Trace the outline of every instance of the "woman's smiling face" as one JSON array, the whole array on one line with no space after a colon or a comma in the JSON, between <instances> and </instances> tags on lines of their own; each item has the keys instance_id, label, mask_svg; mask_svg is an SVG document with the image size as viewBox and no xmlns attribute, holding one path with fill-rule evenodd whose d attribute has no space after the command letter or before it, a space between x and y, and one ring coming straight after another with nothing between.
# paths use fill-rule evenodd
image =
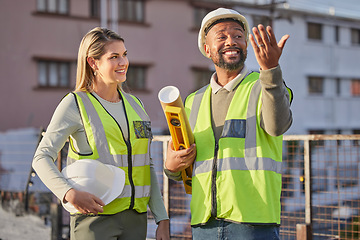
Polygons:
<instances>
[{"instance_id":1,"label":"woman's smiling face","mask_svg":"<svg viewBox=\"0 0 360 240\"><path fill-rule=\"evenodd\" d=\"M106 85L111 84L116 84L121 83L126 81L126 75L129 63L127 56L127 51L123 41L112 41L105 46L105 51L104 55L102 55L100 59L96 60L95 61L98 69L96 77L97 81L103 81Z\"/></svg>"}]
</instances>

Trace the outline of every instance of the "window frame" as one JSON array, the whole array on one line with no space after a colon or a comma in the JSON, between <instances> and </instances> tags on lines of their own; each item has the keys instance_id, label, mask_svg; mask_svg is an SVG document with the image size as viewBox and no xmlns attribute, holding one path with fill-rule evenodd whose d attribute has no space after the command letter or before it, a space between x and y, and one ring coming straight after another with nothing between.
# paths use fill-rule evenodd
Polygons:
<instances>
[{"instance_id":1,"label":"window frame","mask_svg":"<svg viewBox=\"0 0 360 240\"><path fill-rule=\"evenodd\" d=\"M360 97L360 79L351 79L351 93L350 93L352 97Z\"/></svg>"},{"instance_id":2,"label":"window frame","mask_svg":"<svg viewBox=\"0 0 360 240\"><path fill-rule=\"evenodd\" d=\"M307 22L307 39L313 41L322 41L323 39L323 24L314 22ZM320 29L315 29L318 28Z\"/></svg>"},{"instance_id":3,"label":"window frame","mask_svg":"<svg viewBox=\"0 0 360 240\"><path fill-rule=\"evenodd\" d=\"M148 71L151 66L150 64L137 64L131 63L127 71L127 79L122 85L123 89L128 92L133 92L131 91L140 92L149 92L147 84L148 80ZM142 83L139 84L143 86L142 87L138 87L138 83L139 81L137 76L140 74L137 72L132 72L137 69L142 69L140 70L144 72L143 73L139 73L142 75ZM134 84L129 84L127 83L132 83L135 82L135 86Z\"/></svg>"},{"instance_id":4,"label":"window frame","mask_svg":"<svg viewBox=\"0 0 360 240\"><path fill-rule=\"evenodd\" d=\"M71 59L56 59L52 58L34 57L35 62L36 60L37 76L36 89L70 89L73 87L72 84L73 66L76 62L75 60ZM66 67L65 77L66 83L62 85L62 79L63 79L61 67ZM44 64L45 69L45 73L42 73L40 69L41 65L39 64ZM56 84L51 83L51 76L57 76L53 79L56 79ZM55 67L56 68L55 73L56 75L51 75L55 72L51 72L51 67ZM42 76L45 76L45 82L41 80Z\"/></svg>"},{"instance_id":5,"label":"window frame","mask_svg":"<svg viewBox=\"0 0 360 240\"><path fill-rule=\"evenodd\" d=\"M90 17L95 18L100 18L101 12L101 7L100 0L90 0L89 7L90 8L89 11Z\"/></svg>"},{"instance_id":6,"label":"window frame","mask_svg":"<svg viewBox=\"0 0 360 240\"><path fill-rule=\"evenodd\" d=\"M118 0L118 21L121 22L144 24L146 24L145 23L146 15L145 17L146 9L146 0ZM132 16L127 15L131 12ZM136 12L140 10L140 13Z\"/></svg>"},{"instance_id":7,"label":"window frame","mask_svg":"<svg viewBox=\"0 0 360 240\"><path fill-rule=\"evenodd\" d=\"M351 44L354 46L360 46L360 29L358 28L351 28Z\"/></svg>"},{"instance_id":8,"label":"window frame","mask_svg":"<svg viewBox=\"0 0 360 240\"><path fill-rule=\"evenodd\" d=\"M53 12L50 8L50 1L52 0L37 0L36 3L36 12L41 13L51 14L58 15L70 15L70 0L53 0L55 4L55 8ZM65 7L66 8L65 11L61 11L61 5L60 5L62 1L66 4ZM44 9L41 9L39 5L44 4ZM42 2L44 3L41 3Z\"/></svg>"},{"instance_id":9,"label":"window frame","mask_svg":"<svg viewBox=\"0 0 360 240\"><path fill-rule=\"evenodd\" d=\"M214 10L214 8L201 6L194 6L193 9L193 23L192 21L193 29L195 30L199 30L201 27L202 19L210 12Z\"/></svg>"},{"instance_id":10,"label":"window frame","mask_svg":"<svg viewBox=\"0 0 360 240\"><path fill-rule=\"evenodd\" d=\"M194 81L193 82L193 87L194 87L193 91L195 91L206 85L210 83L210 79L214 72L215 71L208 68L202 67L191 67L192 72ZM202 75L201 79L199 82L198 74Z\"/></svg>"},{"instance_id":11,"label":"window frame","mask_svg":"<svg viewBox=\"0 0 360 240\"><path fill-rule=\"evenodd\" d=\"M334 36L335 34L334 39L336 44L339 44L340 42L340 27L337 25L336 24L334 31Z\"/></svg>"},{"instance_id":12,"label":"window frame","mask_svg":"<svg viewBox=\"0 0 360 240\"><path fill-rule=\"evenodd\" d=\"M325 78L320 76L309 76L307 77L308 81L308 94L311 95L323 95L324 93L324 84ZM320 82L320 84L318 83L315 84L316 81Z\"/></svg>"},{"instance_id":13,"label":"window frame","mask_svg":"<svg viewBox=\"0 0 360 240\"><path fill-rule=\"evenodd\" d=\"M353 146L360 146L360 140L353 140ZM355 135L359 134L360 136L360 129L353 129L352 132L352 134L357 134Z\"/></svg>"},{"instance_id":14,"label":"window frame","mask_svg":"<svg viewBox=\"0 0 360 240\"><path fill-rule=\"evenodd\" d=\"M256 27L260 24L262 24L264 26L271 26L271 18L269 16L263 15L253 15L252 18L253 22L253 26L257 26Z\"/></svg>"}]
</instances>

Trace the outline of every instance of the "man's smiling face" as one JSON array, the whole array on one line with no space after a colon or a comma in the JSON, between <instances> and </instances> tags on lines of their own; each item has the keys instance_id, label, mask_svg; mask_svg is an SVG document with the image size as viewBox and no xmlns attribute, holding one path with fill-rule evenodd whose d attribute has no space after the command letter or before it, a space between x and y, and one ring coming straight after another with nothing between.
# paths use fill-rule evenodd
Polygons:
<instances>
[{"instance_id":1,"label":"man's smiling face","mask_svg":"<svg viewBox=\"0 0 360 240\"><path fill-rule=\"evenodd\" d=\"M206 36L206 42L204 47L207 56L212 59L215 65L221 68L231 71L240 70L243 68L247 55L247 44L244 30L241 25L234 21L226 21L218 23L211 28Z\"/></svg>"}]
</instances>

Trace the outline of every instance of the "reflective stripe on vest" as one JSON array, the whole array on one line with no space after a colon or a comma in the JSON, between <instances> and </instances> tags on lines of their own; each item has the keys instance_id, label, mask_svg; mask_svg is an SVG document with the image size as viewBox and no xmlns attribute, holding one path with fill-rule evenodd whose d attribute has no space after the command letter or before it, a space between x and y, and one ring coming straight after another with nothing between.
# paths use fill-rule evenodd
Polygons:
<instances>
[{"instance_id":1,"label":"reflective stripe on vest","mask_svg":"<svg viewBox=\"0 0 360 240\"><path fill-rule=\"evenodd\" d=\"M281 162L277 162L270 158L258 158L256 152L256 119L257 121L256 112L256 108L259 97L261 90L261 85L259 79L254 85L251 91L247 113L246 125L245 150L245 158L238 158L234 161L235 158L226 158L221 160L222 170L229 170L233 169L240 170L267 170L276 172L281 174ZM193 131L195 126L203 95L206 90L208 85L195 92L194 99L191 109L189 120L190 125ZM209 172L212 170L212 164L205 164L200 162L195 162L195 166L193 176L200 173ZM225 122L222 137L225 136L227 137L233 135L229 132L233 129L230 127L226 127L226 125L236 125L236 120L230 120Z\"/></svg>"},{"instance_id":2,"label":"reflective stripe on vest","mask_svg":"<svg viewBox=\"0 0 360 240\"><path fill-rule=\"evenodd\" d=\"M122 168L126 173L126 177L124 189L119 197L103 208L104 212L100 214L113 214L128 209L134 209L140 212L146 212L148 203L150 196L150 158L149 154L151 138L151 133L149 117L140 105L129 94L121 93L126 117L128 123L129 135L129 140L125 141L123 138L122 130L113 118L101 105L94 96L89 93L82 92L78 92L73 94L75 94L81 115L88 141L93 153L89 155L82 155L75 153L73 147L69 148L68 161L68 165L77 160L87 158L96 159L106 164L110 164ZM109 121L110 117L114 120L106 123L113 125L108 131L112 129L118 129L119 133L113 141L108 136L115 133L107 133L104 127L102 119ZM119 151L124 154L112 153L115 151ZM112 148L117 150L109 149L110 143ZM100 118L99 114L103 114Z\"/></svg>"},{"instance_id":3,"label":"reflective stripe on vest","mask_svg":"<svg viewBox=\"0 0 360 240\"><path fill-rule=\"evenodd\" d=\"M185 104L185 108L188 112L190 124L194 133L198 153L193 170L193 195L191 205L192 218L191 225L205 224L210 217L224 218L230 221L247 223L280 224L281 163L282 136L274 137L266 134L260 127L261 86L258 73L252 73L243 80L238 87L231 103L225 120L222 134L219 143L215 142L211 124L210 108L211 88L208 86L201 89L187 98ZM199 204L203 204L203 208L198 208ZM239 102L240 99L241 104L234 104Z\"/></svg>"}]
</instances>

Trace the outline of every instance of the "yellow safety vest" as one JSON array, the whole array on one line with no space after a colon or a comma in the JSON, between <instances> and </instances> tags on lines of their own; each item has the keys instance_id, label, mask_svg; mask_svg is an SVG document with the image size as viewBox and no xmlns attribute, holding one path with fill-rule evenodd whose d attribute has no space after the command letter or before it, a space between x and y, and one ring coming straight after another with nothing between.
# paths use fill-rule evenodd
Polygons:
<instances>
[{"instance_id":1,"label":"yellow safety vest","mask_svg":"<svg viewBox=\"0 0 360 240\"><path fill-rule=\"evenodd\" d=\"M114 119L91 93L79 92L74 93L89 144L93 154L87 155L79 154L74 148L70 138L70 143L67 164L70 164L79 159L94 159L106 164L110 164L119 167L125 171L126 176L124 189L120 196L110 203L103 207L103 214L114 214L129 209L134 209L140 213L147 212L147 207L150 196L150 187L151 183L150 176L150 160L149 149L152 136L149 118L139 100L135 97L126 93L120 92L123 105L129 129L128 140L124 139L122 129Z\"/></svg>"},{"instance_id":2,"label":"yellow safety vest","mask_svg":"<svg viewBox=\"0 0 360 240\"><path fill-rule=\"evenodd\" d=\"M280 210L282 147L282 136L274 137L267 134L260 126L261 94L261 87L259 77L259 73L253 72L246 77L238 86L229 107L221 136L217 144L215 140L211 120L211 87L207 86L188 96L185 102L185 107L194 135L197 151L197 155L193 170L192 185L193 191L191 203L191 225L197 225L206 223L210 217L225 219L229 221L243 223L280 224ZM292 90L288 89L290 95Z\"/></svg>"}]
</instances>

